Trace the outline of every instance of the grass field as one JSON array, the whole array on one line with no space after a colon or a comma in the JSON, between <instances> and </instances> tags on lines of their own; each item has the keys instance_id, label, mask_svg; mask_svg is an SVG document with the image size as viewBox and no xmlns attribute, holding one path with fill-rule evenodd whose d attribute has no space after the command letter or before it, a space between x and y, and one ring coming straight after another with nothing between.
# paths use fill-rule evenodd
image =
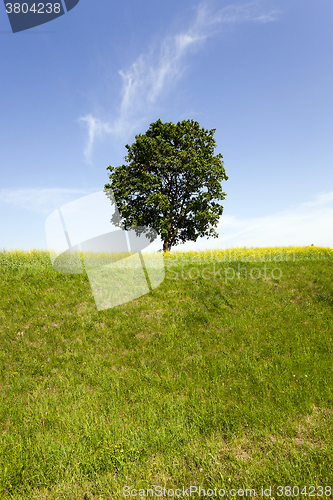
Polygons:
<instances>
[{"instance_id":1,"label":"grass field","mask_svg":"<svg viewBox=\"0 0 333 500\"><path fill-rule=\"evenodd\" d=\"M333 249L312 247L245 249L199 253L171 253L164 256L166 276L162 284L149 293L131 302L101 311L97 310L86 274L63 274L53 270L48 252L38 251L24 252L3 250L0 255L0 499L65 499L76 500L133 498L124 487L136 489L138 498L171 498L171 491L200 487L213 498L220 498L218 491L244 490L244 498L262 498L261 488L272 488L265 498L287 498L294 495L297 499L318 496L332 499L333 483ZM190 498L199 498L199 493L192 489Z\"/></svg>"}]
</instances>

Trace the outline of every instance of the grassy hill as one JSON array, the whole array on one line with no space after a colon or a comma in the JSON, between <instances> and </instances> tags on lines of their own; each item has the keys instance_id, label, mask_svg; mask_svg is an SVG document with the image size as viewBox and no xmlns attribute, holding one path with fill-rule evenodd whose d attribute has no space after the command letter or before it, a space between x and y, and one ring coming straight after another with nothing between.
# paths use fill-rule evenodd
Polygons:
<instances>
[{"instance_id":1,"label":"grassy hill","mask_svg":"<svg viewBox=\"0 0 333 500\"><path fill-rule=\"evenodd\" d=\"M159 498L170 498L171 490L197 488L219 492L252 488L257 498L262 497L261 488L272 487L270 497L287 498L289 491L278 489L278 485L299 487L299 494L320 494L320 487L333 486L333 360L333 249L312 247L301 248L239 249L212 252L168 254L164 256L166 275L164 282L152 292L131 302L103 311L97 310L86 274L62 274L53 270L48 252L0 251L0 498L25 499L118 499L130 497L124 487L145 491L139 496L152 497L147 489L166 488ZM331 490L323 489L322 498L331 497ZM192 489L190 498L199 498L199 493Z\"/></svg>"}]
</instances>

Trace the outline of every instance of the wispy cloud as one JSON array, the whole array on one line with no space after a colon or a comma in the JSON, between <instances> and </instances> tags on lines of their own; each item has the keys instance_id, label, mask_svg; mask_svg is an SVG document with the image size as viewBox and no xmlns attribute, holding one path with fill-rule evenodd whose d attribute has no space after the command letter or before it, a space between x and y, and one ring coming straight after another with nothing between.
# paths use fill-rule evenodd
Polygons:
<instances>
[{"instance_id":1,"label":"wispy cloud","mask_svg":"<svg viewBox=\"0 0 333 500\"><path fill-rule=\"evenodd\" d=\"M102 135L105 131L107 133L111 131L108 123L104 123L97 118L91 115L87 115L87 116L79 118L79 122L86 124L88 129L88 140L86 146L84 150L84 154L89 163L91 163L91 155L93 144L95 138Z\"/></svg>"},{"instance_id":2,"label":"wispy cloud","mask_svg":"<svg viewBox=\"0 0 333 500\"><path fill-rule=\"evenodd\" d=\"M222 215L219 226L216 230L219 234L219 238L215 239L200 238L195 242L189 242L178 246L176 250L205 249L239 247L290 246L288 245L303 246L309 245L333 247L333 191L317 194L313 200L268 216L250 218L233 216L226 213Z\"/></svg>"},{"instance_id":3,"label":"wispy cloud","mask_svg":"<svg viewBox=\"0 0 333 500\"><path fill-rule=\"evenodd\" d=\"M195 18L190 26L182 32L167 36L158 46L152 46L147 54L141 54L128 69L121 69L119 73L122 79L122 89L120 99L119 116L112 122L106 122L91 114L82 117L78 120L88 126L88 140L84 152L87 161L91 164L91 155L95 139L105 134L111 134L118 138L123 139L130 136L141 124L145 123L156 102L161 100L162 96L171 90L183 75L187 68L184 63L184 59L189 53L199 49L209 37L217 35L221 30L223 24L249 22L267 23L277 19L279 11L267 8L267 3L259 0L237 5L233 4L212 12L207 2L197 5Z\"/></svg>"},{"instance_id":4,"label":"wispy cloud","mask_svg":"<svg viewBox=\"0 0 333 500\"><path fill-rule=\"evenodd\" d=\"M258 22L265 23L277 20L281 12L280 10L274 9L267 9L267 2L257 1L252 1L248 3L237 5L230 5L223 8L216 12L213 16L207 15L207 20L209 19L210 24L232 23L249 22ZM206 13L206 4L203 4L202 10Z\"/></svg>"},{"instance_id":5,"label":"wispy cloud","mask_svg":"<svg viewBox=\"0 0 333 500\"><path fill-rule=\"evenodd\" d=\"M321 207L325 206L328 207L333 204L333 191L331 192L326 192L328 193L323 192L316 195L314 200L310 202L307 202L302 205L303 206L307 208L314 207Z\"/></svg>"},{"instance_id":6,"label":"wispy cloud","mask_svg":"<svg viewBox=\"0 0 333 500\"><path fill-rule=\"evenodd\" d=\"M312 245L333 247L333 191L318 193L312 200L276 213L262 217L238 217L228 214L226 209L216 230L220 238L200 238L195 242L188 242L173 248L172 251L201 250L218 248L247 247L287 246L292 245L299 246ZM0 190L0 209L6 210L6 205L14 206L42 214L46 216L64 204L100 190L100 188L94 188L90 190L76 189L4 189ZM163 247L159 237L151 246L150 252Z\"/></svg>"},{"instance_id":7,"label":"wispy cloud","mask_svg":"<svg viewBox=\"0 0 333 500\"><path fill-rule=\"evenodd\" d=\"M54 188L50 189L37 188L33 189L0 189L0 204L7 204L46 215L57 209L64 204L90 193L101 190L99 188L90 190L78 189Z\"/></svg>"}]
</instances>

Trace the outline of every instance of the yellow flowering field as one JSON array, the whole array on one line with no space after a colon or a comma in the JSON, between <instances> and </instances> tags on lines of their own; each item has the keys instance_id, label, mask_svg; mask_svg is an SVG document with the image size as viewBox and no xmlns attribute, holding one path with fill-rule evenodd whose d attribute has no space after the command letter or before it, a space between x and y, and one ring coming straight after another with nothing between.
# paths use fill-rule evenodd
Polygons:
<instances>
[{"instance_id":1,"label":"yellow flowering field","mask_svg":"<svg viewBox=\"0 0 333 500\"><path fill-rule=\"evenodd\" d=\"M218 249L198 251L178 251L175 249L171 252L163 254L168 260L177 261L209 261L228 262L233 261L264 262L271 261L290 262L298 260L315 260L322 259L329 260L333 259L333 248L327 247L305 246L289 246L287 247L236 247L224 249ZM38 249L32 249L29 251L14 249L8 250L4 248L0 253L0 266L9 264L16 265L51 265L50 254L48 250ZM120 253L85 253L85 259L93 258L96 261L100 260L106 263L126 258L132 254L126 252ZM156 252L151 253L142 251L143 255L155 255ZM81 259L84 253L79 252Z\"/></svg>"},{"instance_id":2,"label":"yellow flowering field","mask_svg":"<svg viewBox=\"0 0 333 500\"><path fill-rule=\"evenodd\" d=\"M251 262L252 261L265 261L269 260L280 261L291 261L307 259L333 259L333 248L327 247L303 246L289 246L287 247L236 247L224 249L205 250L198 252L193 251L181 252L176 251L169 254L170 258L176 259L193 260L205 260L230 261L235 261L239 260Z\"/></svg>"}]
</instances>

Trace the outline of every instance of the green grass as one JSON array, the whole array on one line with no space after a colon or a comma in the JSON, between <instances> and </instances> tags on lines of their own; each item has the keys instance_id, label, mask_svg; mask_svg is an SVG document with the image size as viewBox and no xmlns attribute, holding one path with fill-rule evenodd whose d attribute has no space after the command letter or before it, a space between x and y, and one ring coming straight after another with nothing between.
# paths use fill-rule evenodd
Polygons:
<instances>
[{"instance_id":1,"label":"green grass","mask_svg":"<svg viewBox=\"0 0 333 500\"><path fill-rule=\"evenodd\" d=\"M124 485L146 490L157 485L171 489L194 486L209 489L254 488L259 499L262 487L272 486L272 497L279 498L277 486L320 486L333 485L333 370L333 250L308 247L299 249L282 260L267 257L250 262L238 255L231 261L223 260L220 254L169 254L164 256L166 275L164 282L152 292L133 301L104 311L97 310L86 274L64 274L54 271L47 252L0 252L0 499L122 499ZM255 279L266 263L270 271ZM321 498L332 498L327 489Z\"/></svg>"}]
</instances>

